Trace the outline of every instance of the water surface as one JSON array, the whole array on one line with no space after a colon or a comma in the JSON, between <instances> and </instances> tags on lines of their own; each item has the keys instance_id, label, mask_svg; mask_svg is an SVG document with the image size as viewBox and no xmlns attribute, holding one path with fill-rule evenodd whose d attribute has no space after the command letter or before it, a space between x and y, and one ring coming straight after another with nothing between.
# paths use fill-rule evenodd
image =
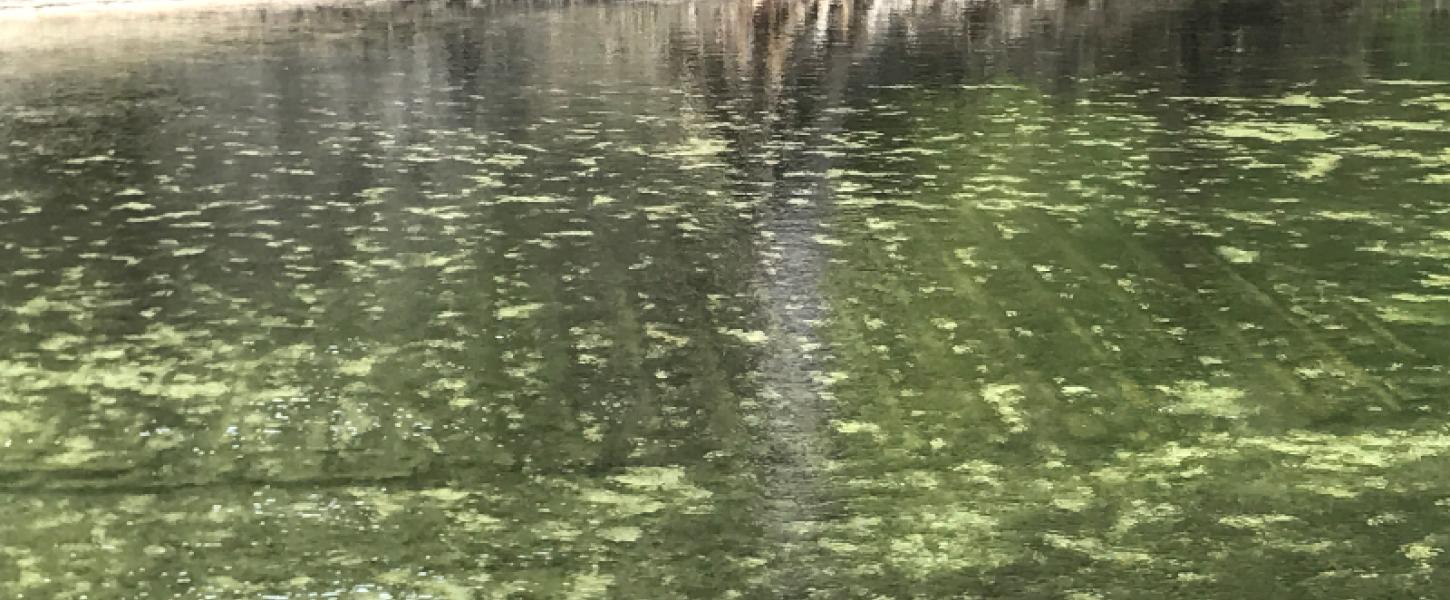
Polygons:
<instances>
[{"instance_id":1,"label":"water surface","mask_svg":"<svg viewBox=\"0 0 1450 600\"><path fill-rule=\"evenodd\" d=\"M559 2L251 7L0 17L0 497L0 595L9 598L1062 598L1067 599L1438 598L1450 583L1450 183L1450 12L1438 1L933 2Z\"/></svg>"}]
</instances>

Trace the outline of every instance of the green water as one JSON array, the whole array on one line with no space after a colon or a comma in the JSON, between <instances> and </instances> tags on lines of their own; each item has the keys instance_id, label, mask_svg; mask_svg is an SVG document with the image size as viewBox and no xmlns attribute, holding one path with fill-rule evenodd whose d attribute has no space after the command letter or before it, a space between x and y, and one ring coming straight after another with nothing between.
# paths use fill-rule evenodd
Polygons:
<instances>
[{"instance_id":1,"label":"green water","mask_svg":"<svg viewBox=\"0 0 1450 600\"><path fill-rule=\"evenodd\" d=\"M372 598L1368 599L1450 598L1450 7L1434 0L990 4L700 2L421 4L128 13L0 20L0 593L0 599Z\"/></svg>"}]
</instances>

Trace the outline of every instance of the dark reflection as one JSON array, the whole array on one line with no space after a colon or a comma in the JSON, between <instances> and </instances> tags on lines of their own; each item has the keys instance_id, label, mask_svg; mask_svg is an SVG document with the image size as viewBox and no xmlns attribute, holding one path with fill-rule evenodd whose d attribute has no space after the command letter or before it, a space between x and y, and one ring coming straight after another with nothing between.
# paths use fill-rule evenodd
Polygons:
<instances>
[{"instance_id":1,"label":"dark reflection","mask_svg":"<svg viewBox=\"0 0 1450 600\"><path fill-rule=\"evenodd\" d=\"M1069 598L1431 596L1444 585L1446 426L1450 154L1450 32L1438 2L906 2L765 0L691 3L414 3L68 16L0 23L0 366L0 487L13 516L1 521L0 587L19 597L300 597L325 594L407 598Z\"/></svg>"}]
</instances>

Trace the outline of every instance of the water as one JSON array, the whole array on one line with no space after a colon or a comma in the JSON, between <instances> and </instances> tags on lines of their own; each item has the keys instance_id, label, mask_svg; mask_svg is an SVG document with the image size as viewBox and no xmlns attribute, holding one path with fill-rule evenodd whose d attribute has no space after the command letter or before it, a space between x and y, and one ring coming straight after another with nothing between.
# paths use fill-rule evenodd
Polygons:
<instances>
[{"instance_id":1,"label":"water","mask_svg":"<svg viewBox=\"0 0 1450 600\"><path fill-rule=\"evenodd\" d=\"M151 9L0 16L0 522L0 596L7 598L1066 598L1444 598L1450 576L1450 136L1450 7L1436 1L814 3L766 2L407 4Z\"/></svg>"}]
</instances>

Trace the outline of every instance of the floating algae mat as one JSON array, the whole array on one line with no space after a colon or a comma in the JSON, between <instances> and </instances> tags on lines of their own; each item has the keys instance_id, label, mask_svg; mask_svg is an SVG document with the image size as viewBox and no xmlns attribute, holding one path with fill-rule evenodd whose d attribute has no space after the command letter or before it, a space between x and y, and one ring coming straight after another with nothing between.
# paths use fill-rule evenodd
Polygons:
<instances>
[{"instance_id":1,"label":"floating algae mat","mask_svg":"<svg viewBox=\"0 0 1450 600\"><path fill-rule=\"evenodd\" d=\"M1031 599L1444 598L1450 577L1450 25L1431 0L1334 6L1316 2L1079 4L697 3L384 4L0 14L0 514L0 597L22 599L964 598Z\"/></svg>"}]
</instances>

